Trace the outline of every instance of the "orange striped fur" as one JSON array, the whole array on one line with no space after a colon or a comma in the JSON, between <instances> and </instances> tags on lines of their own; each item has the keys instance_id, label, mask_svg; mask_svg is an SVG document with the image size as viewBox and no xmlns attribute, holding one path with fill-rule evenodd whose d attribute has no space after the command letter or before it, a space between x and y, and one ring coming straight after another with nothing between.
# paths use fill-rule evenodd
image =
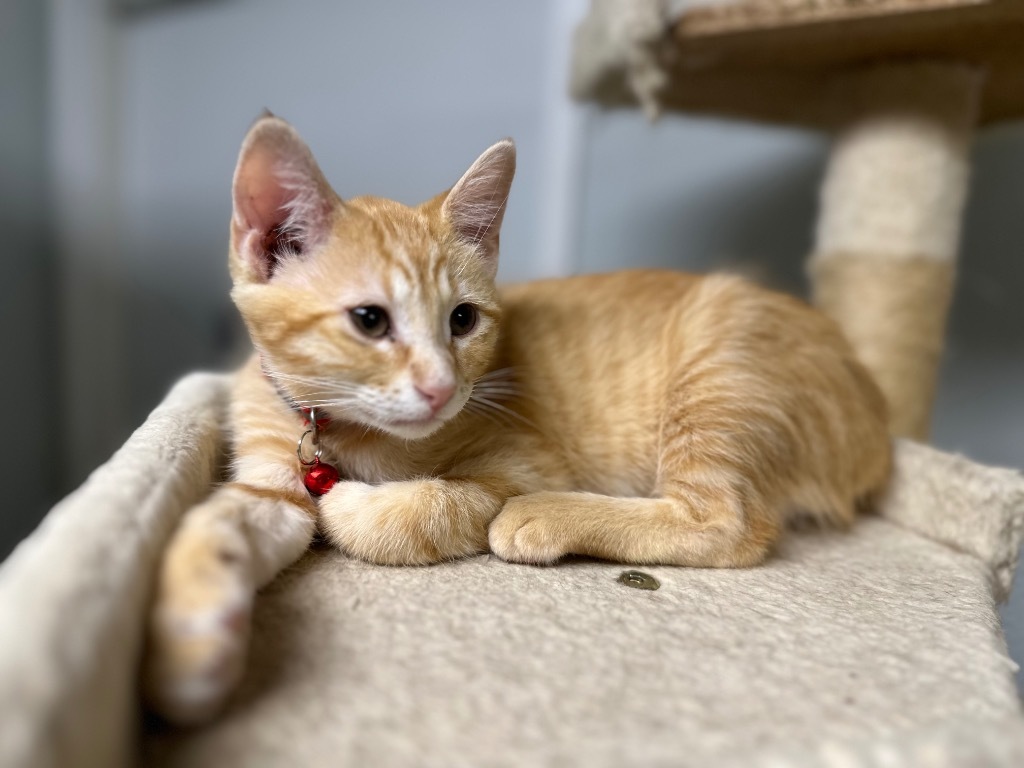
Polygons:
<instances>
[{"instance_id":1,"label":"orange striped fur","mask_svg":"<svg viewBox=\"0 0 1024 768\"><path fill-rule=\"evenodd\" d=\"M179 721L200 721L216 712L242 671L249 611L255 590L304 551L317 525L325 537L352 556L387 565L426 564L486 551L515 562L550 563L571 552L625 562L727 567L755 566L770 552L789 518L798 513L844 525L852 522L856 504L885 485L891 458L883 397L833 323L807 305L733 277L638 271L546 281L495 290L498 233L514 168L514 147L503 141L487 151L451 191L414 208L378 198L339 199L326 183L302 140L286 123L269 115L256 122L243 147L235 180L231 257L233 294L258 352L238 376L232 407L235 479L186 517L167 553L151 627L146 679L150 701L159 712ZM303 489L294 447L303 423L289 402L320 407L332 420L323 433L325 456L342 470L344 479L314 505ZM369 335L352 311L377 306L389 316L387 334ZM452 311L466 303L477 309L476 325L462 336L453 332Z\"/></svg>"}]
</instances>

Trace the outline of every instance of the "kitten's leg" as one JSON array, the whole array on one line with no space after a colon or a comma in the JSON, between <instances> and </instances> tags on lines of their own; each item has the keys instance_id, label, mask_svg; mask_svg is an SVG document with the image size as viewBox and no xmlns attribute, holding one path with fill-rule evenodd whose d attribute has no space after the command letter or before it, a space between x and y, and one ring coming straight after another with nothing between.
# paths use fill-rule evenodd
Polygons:
<instances>
[{"instance_id":1,"label":"kitten's leg","mask_svg":"<svg viewBox=\"0 0 1024 768\"><path fill-rule=\"evenodd\" d=\"M773 402L759 408L745 392L758 386L752 371L740 371L747 389L731 386L724 355L715 354L714 382L697 382L701 368L696 360L668 391L662 417L655 498L617 498L588 493L542 492L511 498L490 528L489 543L496 555L515 562L550 563L567 554L581 554L630 563L658 563L697 566L738 567L760 563L778 537L781 526L781 506L796 460L791 423Z\"/></svg>"},{"instance_id":2,"label":"kitten's leg","mask_svg":"<svg viewBox=\"0 0 1024 768\"><path fill-rule=\"evenodd\" d=\"M477 479L472 480L435 478L373 485L357 482L340 482L320 500L320 523L324 535L350 555L374 563L394 565L422 565L456 558L487 551L487 528L511 492L501 483Z\"/></svg>"},{"instance_id":3,"label":"kitten's leg","mask_svg":"<svg viewBox=\"0 0 1024 768\"><path fill-rule=\"evenodd\" d=\"M542 492L511 498L490 528L489 541L493 553L513 562L550 563L567 554L587 555L627 563L660 563L692 566L741 567L760 563L779 536L787 471L776 465L790 436L770 419L759 420L746 403L733 413L720 401L716 409L690 408L685 399L671 398L663 423L656 498L618 498L589 493ZM720 400L729 400L724 389Z\"/></svg>"},{"instance_id":4,"label":"kitten's leg","mask_svg":"<svg viewBox=\"0 0 1024 768\"><path fill-rule=\"evenodd\" d=\"M239 462L236 481L219 488L208 500L187 512L170 543L161 566L150 624L142 681L149 706L167 719L183 724L202 722L219 710L243 673L248 641L251 608L255 592L306 550L315 530L315 507L302 487L294 466L267 462L252 456ZM282 440L281 450L295 450L288 440Z\"/></svg>"},{"instance_id":5,"label":"kitten's leg","mask_svg":"<svg viewBox=\"0 0 1024 768\"><path fill-rule=\"evenodd\" d=\"M741 389L720 385L708 388L716 402L701 402L702 388L686 381L670 395L662 424L657 487L654 498L616 498L587 493L542 492L511 498L489 529L490 548L501 558L516 562L549 563L571 553L630 563L656 563L710 567L743 567L761 563L779 537L787 508L800 498L814 498L820 505L815 511L838 521L852 520L855 493L843 492L841 483L831 483L811 471L820 468L807 453L832 454L841 467L844 459L822 430L815 441L800 433L809 428L802 417L793 418L773 402L756 403Z\"/></svg>"},{"instance_id":6,"label":"kitten's leg","mask_svg":"<svg viewBox=\"0 0 1024 768\"><path fill-rule=\"evenodd\" d=\"M540 492L510 499L489 530L490 549L504 560L547 565L568 554L586 555L623 563L680 565L712 567L745 567L761 562L779 536L780 525L768 509L753 510L749 499L726 488L694 486L689 492L677 498L619 498L587 493Z\"/></svg>"}]
</instances>

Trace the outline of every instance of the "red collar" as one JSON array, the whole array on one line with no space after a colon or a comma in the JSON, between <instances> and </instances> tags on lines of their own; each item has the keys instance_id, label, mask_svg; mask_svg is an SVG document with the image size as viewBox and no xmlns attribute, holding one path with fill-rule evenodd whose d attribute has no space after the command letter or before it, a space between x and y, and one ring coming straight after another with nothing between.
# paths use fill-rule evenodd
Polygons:
<instances>
[{"instance_id":1,"label":"red collar","mask_svg":"<svg viewBox=\"0 0 1024 768\"><path fill-rule=\"evenodd\" d=\"M261 356L260 361L260 368L263 375L266 379L273 387L281 399L287 404L289 408L298 413L302 416L303 423L308 426L311 422L311 415L315 408L305 407L299 406L280 386L274 378L267 370ZM323 414L318 414L316 420L318 429L322 429L328 426L331 422L330 418Z\"/></svg>"},{"instance_id":2,"label":"red collar","mask_svg":"<svg viewBox=\"0 0 1024 768\"><path fill-rule=\"evenodd\" d=\"M302 417L305 428L298 439L296 452L300 466L304 470L303 483L308 492L316 498L328 492L340 478L340 474L334 466L321 460L322 447L320 443L320 432L332 422L328 416L317 413L317 409L300 406L282 390L273 377L269 375L261 359L260 364L262 373L285 403ZM314 453L312 460L305 460L303 449L307 436L311 436L311 442Z\"/></svg>"},{"instance_id":3,"label":"red collar","mask_svg":"<svg viewBox=\"0 0 1024 768\"><path fill-rule=\"evenodd\" d=\"M317 409L292 405L293 409L295 409L301 414L304 424L308 426L311 424L312 415ZM331 423L331 419L326 415L322 415L319 411L316 415L316 424L319 429L324 429Z\"/></svg>"}]
</instances>

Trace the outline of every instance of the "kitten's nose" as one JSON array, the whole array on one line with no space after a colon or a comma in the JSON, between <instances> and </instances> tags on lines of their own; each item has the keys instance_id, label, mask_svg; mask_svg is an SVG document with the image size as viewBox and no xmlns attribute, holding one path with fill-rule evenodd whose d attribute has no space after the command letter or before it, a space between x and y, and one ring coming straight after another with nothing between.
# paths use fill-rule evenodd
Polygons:
<instances>
[{"instance_id":1,"label":"kitten's nose","mask_svg":"<svg viewBox=\"0 0 1024 768\"><path fill-rule=\"evenodd\" d=\"M419 384L415 385L416 390L427 402L430 406L433 414L435 414L439 411L450 401L454 394L456 389L455 384L443 383L441 384Z\"/></svg>"}]
</instances>

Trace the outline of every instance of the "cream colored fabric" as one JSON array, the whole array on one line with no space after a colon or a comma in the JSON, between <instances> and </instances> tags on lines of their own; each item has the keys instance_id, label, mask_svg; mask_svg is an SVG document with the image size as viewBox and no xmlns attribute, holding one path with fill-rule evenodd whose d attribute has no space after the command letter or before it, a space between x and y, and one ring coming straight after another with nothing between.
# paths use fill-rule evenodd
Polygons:
<instances>
[{"instance_id":1,"label":"cream colored fabric","mask_svg":"<svg viewBox=\"0 0 1024 768\"><path fill-rule=\"evenodd\" d=\"M644 566L662 585L657 591L642 591L617 583L620 565L580 561L549 568L511 565L489 556L428 568L388 568L355 562L325 548L312 553L267 588L257 603L253 653L245 688L224 720L204 731L149 733L142 762L155 768L214 768L336 765L399 766L706 766L726 762L752 765L771 752L787 753L792 765L798 756L841 746L855 755L874 741L970 722L986 726L1018 715L1018 699L990 591L989 570L979 561L877 519L867 519L851 534L814 532L790 537L773 560L762 568L728 571Z\"/></svg>"},{"instance_id":2,"label":"cream colored fabric","mask_svg":"<svg viewBox=\"0 0 1024 768\"><path fill-rule=\"evenodd\" d=\"M632 93L650 118L656 116L660 110L658 93L668 80L661 59L659 47L671 15L678 11L665 0L593 0L590 15L576 31L572 90L579 99L601 90L604 78L623 72Z\"/></svg>"},{"instance_id":3,"label":"cream colored fabric","mask_svg":"<svg viewBox=\"0 0 1024 768\"><path fill-rule=\"evenodd\" d=\"M576 99L605 98L608 82L623 79L632 96L652 119L661 111L660 92L668 82L671 59L666 44L672 24L688 10L723 6L742 5L742 0L591 0L590 10L575 32L571 88Z\"/></svg>"},{"instance_id":4,"label":"cream colored fabric","mask_svg":"<svg viewBox=\"0 0 1024 768\"><path fill-rule=\"evenodd\" d=\"M913 258L871 253L832 253L825 257L812 259L808 267L813 287L813 303L838 322L863 363L870 370L886 397L890 410L890 429L893 434L925 438L929 432L938 372L944 344L946 322L957 273L953 263L933 258Z\"/></svg>"},{"instance_id":5,"label":"cream colored fabric","mask_svg":"<svg viewBox=\"0 0 1024 768\"><path fill-rule=\"evenodd\" d=\"M961 64L893 64L847 74L833 82L831 97L846 105L848 124L835 139L821 193L821 211L818 222L814 259L846 258L860 254L898 259L931 259L949 263L955 259L960 236L961 216L967 190L968 158L983 73Z\"/></svg>"},{"instance_id":6,"label":"cream colored fabric","mask_svg":"<svg viewBox=\"0 0 1024 768\"><path fill-rule=\"evenodd\" d=\"M544 569L510 565L487 556L431 568L383 568L352 561L318 548L272 583L257 600L252 665L229 715L209 729L176 732L151 726L144 733L142 764L203 766L296 765L697 765L713 759L745 765L831 765L828 755L843 754L845 766L877 765L879 755L896 756L885 765L950 765L950 755L983 755L987 765L1013 765L1023 721L992 595L1008 586L1020 543L1024 478L903 441L897 448L897 483L882 509L888 520L866 517L852 531L793 534L766 566L744 571L644 568L663 582L656 592L635 591L614 581L622 566L579 560ZM55 511L0 569L0 766L122 766L131 763L138 716L134 690L146 597L161 546L184 509L209 490L218 464L227 379L200 374L184 379L116 456ZM952 744L946 734L955 725L965 736Z\"/></svg>"},{"instance_id":7,"label":"cream colored fabric","mask_svg":"<svg viewBox=\"0 0 1024 768\"><path fill-rule=\"evenodd\" d=\"M1008 599L1018 562L1024 523L1024 477L1019 471L979 465L964 458L909 441L897 440L895 456L895 475L887 496L881 502L882 513L887 519L955 549L975 555L991 569L994 593L999 602Z\"/></svg>"},{"instance_id":8,"label":"cream colored fabric","mask_svg":"<svg viewBox=\"0 0 1024 768\"><path fill-rule=\"evenodd\" d=\"M840 323L861 359L874 374L890 404L892 433L922 440L928 436L935 386L954 281L962 211L967 192L968 154L981 86L981 73L964 65L916 63L878 67L848 74L832 83L833 98L846 105L848 126L836 137L822 188L815 247L809 266L814 286L814 303Z\"/></svg>"},{"instance_id":9,"label":"cream colored fabric","mask_svg":"<svg viewBox=\"0 0 1024 768\"><path fill-rule=\"evenodd\" d=\"M142 619L156 563L176 521L183 511L208 493L215 474L223 437L220 427L228 398L223 377L198 373L182 380L110 461L93 473L82 487L54 508L38 529L0 565L0 766L7 768L115 768L133 763L137 708L135 672L142 641Z\"/></svg>"}]
</instances>

